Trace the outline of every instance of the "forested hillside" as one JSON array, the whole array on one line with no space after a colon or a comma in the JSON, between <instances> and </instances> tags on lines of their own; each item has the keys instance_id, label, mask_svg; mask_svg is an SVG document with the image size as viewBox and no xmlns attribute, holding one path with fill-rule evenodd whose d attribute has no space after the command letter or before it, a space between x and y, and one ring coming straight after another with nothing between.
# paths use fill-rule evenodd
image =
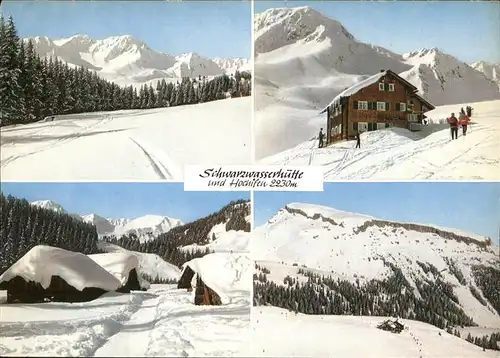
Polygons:
<instances>
[{"instance_id":1,"label":"forested hillside","mask_svg":"<svg viewBox=\"0 0 500 358\"><path fill-rule=\"evenodd\" d=\"M203 256L211 252L207 249L200 249L186 250L182 247L193 244L202 245L210 243L215 238L208 235L215 225L225 223L225 227L226 231L233 230L241 230L246 232L250 232L250 224L246 219L250 214L250 204L248 200L238 200L230 203L217 212L205 217L184 225L176 227L152 240L141 243L134 234L123 236L118 239L114 237L104 237L105 240L129 250L157 254L168 262L180 267L186 262L194 258Z\"/></svg>"},{"instance_id":2,"label":"forested hillside","mask_svg":"<svg viewBox=\"0 0 500 358\"><path fill-rule=\"evenodd\" d=\"M2 273L23 256L32 248L37 245L48 245L86 254L93 254L98 253L97 244L98 237L95 226L86 223L70 215L32 205L28 201L11 196L6 197L0 192L1 219L0 236L0 274Z\"/></svg>"}]
</instances>

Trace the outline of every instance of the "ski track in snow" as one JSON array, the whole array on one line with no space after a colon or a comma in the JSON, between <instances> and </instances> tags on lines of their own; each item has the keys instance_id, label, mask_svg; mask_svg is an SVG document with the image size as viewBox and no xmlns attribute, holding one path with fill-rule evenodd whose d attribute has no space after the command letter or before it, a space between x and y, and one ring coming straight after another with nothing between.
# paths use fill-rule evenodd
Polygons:
<instances>
[{"instance_id":1,"label":"ski track in snow","mask_svg":"<svg viewBox=\"0 0 500 358\"><path fill-rule=\"evenodd\" d=\"M127 295L113 295L85 303L63 304L16 305L20 311L30 310L41 311L60 310L61 315L83 315L87 317L78 319L58 319L54 314L53 321L0 322L0 356L23 355L96 356L234 356L243 350L250 323L250 303L235 303L224 306L194 306L192 293L176 289L169 285L153 285L149 292L132 292L126 301ZM0 306L0 310L7 310L15 305ZM103 313L103 306L112 313ZM4 319L10 315L6 312Z\"/></svg>"},{"instance_id":2,"label":"ski track in snow","mask_svg":"<svg viewBox=\"0 0 500 358\"><path fill-rule=\"evenodd\" d=\"M135 140L132 138L129 139L133 142L141 149L148 159L155 172L161 180L162 179L172 179L172 177L169 172L167 168L159 161L154 159L150 153L140 144ZM164 173L165 171L166 175Z\"/></svg>"}]
</instances>

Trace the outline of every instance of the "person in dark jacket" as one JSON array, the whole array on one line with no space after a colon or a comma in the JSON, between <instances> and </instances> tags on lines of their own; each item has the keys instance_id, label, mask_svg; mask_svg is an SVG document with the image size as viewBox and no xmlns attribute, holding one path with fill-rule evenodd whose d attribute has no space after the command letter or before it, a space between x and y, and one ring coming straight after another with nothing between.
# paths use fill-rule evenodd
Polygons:
<instances>
[{"instance_id":1,"label":"person in dark jacket","mask_svg":"<svg viewBox=\"0 0 500 358\"><path fill-rule=\"evenodd\" d=\"M473 108L471 106L467 106L466 109L467 114L466 112L467 117L470 117L468 118L472 117L472 112Z\"/></svg>"},{"instance_id":2,"label":"person in dark jacket","mask_svg":"<svg viewBox=\"0 0 500 358\"><path fill-rule=\"evenodd\" d=\"M324 145L324 137L323 128L321 128L318 136L319 142L319 148L322 148Z\"/></svg>"},{"instance_id":3,"label":"person in dark jacket","mask_svg":"<svg viewBox=\"0 0 500 358\"><path fill-rule=\"evenodd\" d=\"M458 138L458 128L459 122L454 113L451 113L450 119L449 117L448 120L447 120L450 126L452 140Z\"/></svg>"},{"instance_id":4,"label":"person in dark jacket","mask_svg":"<svg viewBox=\"0 0 500 358\"><path fill-rule=\"evenodd\" d=\"M356 137L356 142L357 140L356 147L356 148L360 148L360 134L361 133L357 132Z\"/></svg>"}]
</instances>

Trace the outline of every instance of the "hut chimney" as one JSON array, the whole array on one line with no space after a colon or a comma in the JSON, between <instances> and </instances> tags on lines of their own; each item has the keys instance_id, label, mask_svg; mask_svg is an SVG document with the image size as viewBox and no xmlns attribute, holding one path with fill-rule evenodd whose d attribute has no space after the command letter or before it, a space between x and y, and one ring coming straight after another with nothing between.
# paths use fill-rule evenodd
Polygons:
<instances>
[{"instance_id":1,"label":"hut chimney","mask_svg":"<svg viewBox=\"0 0 500 358\"><path fill-rule=\"evenodd\" d=\"M380 72L384 72L386 70L382 69L381 68Z\"/></svg>"}]
</instances>

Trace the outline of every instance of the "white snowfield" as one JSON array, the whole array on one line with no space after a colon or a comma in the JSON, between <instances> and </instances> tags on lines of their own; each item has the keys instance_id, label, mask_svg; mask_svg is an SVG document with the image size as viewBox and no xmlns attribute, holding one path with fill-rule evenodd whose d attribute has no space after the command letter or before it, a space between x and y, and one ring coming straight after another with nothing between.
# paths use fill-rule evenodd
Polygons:
<instances>
[{"instance_id":1,"label":"white snowfield","mask_svg":"<svg viewBox=\"0 0 500 358\"><path fill-rule=\"evenodd\" d=\"M189 266L195 273L193 280L193 286L195 286L196 275L200 276L204 283L216 292L220 297L223 305L238 302L248 302L249 305L252 286L253 261L251 261L249 254L213 253L191 260L183 265L183 271ZM192 290L193 299L196 290Z\"/></svg>"},{"instance_id":2,"label":"white snowfield","mask_svg":"<svg viewBox=\"0 0 500 358\"><path fill-rule=\"evenodd\" d=\"M194 105L148 110L132 110L101 113L91 113L61 116L54 122L42 122L19 126L8 126L1 129L1 144L0 151L2 180L31 181L72 180L153 180L162 179L183 181L183 165L210 165L249 164L253 160L250 147L252 98L229 99Z\"/></svg>"},{"instance_id":3,"label":"white snowfield","mask_svg":"<svg viewBox=\"0 0 500 358\"><path fill-rule=\"evenodd\" d=\"M250 333L250 303L237 303L224 306L194 306L190 293L170 285L153 285L148 292L134 291L130 294L108 293L91 302L81 303L53 303L26 305L16 304L0 305L0 356L100 356L104 357L129 356L143 357L148 356L211 356L215 357L232 356L243 356L247 350Z\"/></svg>"},{"instance_id":4,"label":"white snowfield","mask_svg":"<svg viewBox=\"0 0 500 358\"><path fill-rule=\"evenodd\" d=\"M498 357L498 352L490 350L483 352L482 348L474 345L443 330L425 323L409 320L399 320L406 328L400 335L375 328L388 317L342 316L308 315L298 314L274 307L259 307L252 309L252 349L250 355L256 357L306 357L379 358L395 357L402 358L430 357L435 358L465 358Z\"/></svg>"},{"instance_id":5,"label":"white snowfield","mask_svg":"<svg viewBox=\"0 0 500 358\"><path fill-rule=\"evenodd\" d=\"M88 287L100 288L107 291L114 291L121 286L120 281L90 258L80 253L73 252L58 248L42 245L37 245L29 251L19 260L0 276L0 282L4 282L9 281L17 276L22 277L26 282L31 281L39 283L44 288L48 288L53 276L58 276L65 280L68 284L80 291Z\"/></svg>"},{"instance_id":6,"label":"white snowfield","mask_svg":"<svg viewBox=\"0 0 500 358\"><path fill-rule=\"evenodd\" d=\"M93 39L86 35L79 34L69 38L57 39L51 39L45 36L39 36L31 38L36 52L41 57L55 57L73 67L77 66L96 71L100 77L121 85L139 85L145 83L156 85L156 81L164 79L171 81L186 77L197 78L201 76L213 77L225 73L229 75L234 74L236 70L244 70L251 67L248 59L237 58L233 59L225 59L219 58L211 59L192 52L179 55L172 55L156 51L147 46L144 42L129 35L113 36L99 40Z\"/></svg>"},{"instance_id":7,"label":"white snowfield","mask_svg":"<svg viewBox=\"0 0 500 358\"><path fill-rule=\"evenodd\" d=\"M480 326L500 329L500 317L491 305L484 306L474 297L468 286L477 288L472 273L472 265L484 265L500 268L500 260L493 247L482 248L476 243L460 242L450 237L444 238L435 233L418 232L400 227L384 226L370 226L364 231L357 231L360 226L372 219L367 216L343 212L321 206L297 203L290 203L265 224L255 229L252 240L252 258L271 270L268 278L280 284L287 275L305 279L297 270L303 265L308 269L321 274L355 282L358 278L362 283L374 279L383 280L391 272L390 268L384 265L382 258L398 267L418 293L415 279L424 279L435 280L433 276L424 272L417 262L429 263L435 266L446 281L453 285L461 307ZM467 285L462 285L450 270L447 260L452 260L457 268L463 273ZM466 235L479 243L483 243L487 239L478 235L468 235L455 230L429 226L461 235Z\"/></svg>"},{"instance_id":8,"label":"white snowfield","mask_svg":"<svg viewBox=\"0 0 500 358\"><path fill-rule=\"evenodd\" d=\"M132 254L136 256L138 260L139 273L146 274L152 278L167 279L172 279L179 280L181 271L178 267L163 260L160 256L153 254L130 251L123 248L117 245L110 244L101 240L98 244L99 248L109 253L122 253L126 255Z\"/></svg>"},{"instance_id":9,"label":"white snowfield","mask_svg":"<svg viewBox=\"0 0 500 358\"><path fill-rule=\"evenodd\" d=\"M372 179L382 180L500 180L500 122L500 101L481 102L469 104L474 108L472 122L468 127L468 133L464 138L460 128L457 140L451 140L449 125L439 123L453 112L457 114L467 103L439 107L427 113L430 123L419 132L411 132L405 129L397 128L383 129L361 134L361 149L355 149L356 141L342 141L325 148L319 148L317 139L304 138L304 142L292 148L261 160L260 164L289 165L315 165L324 166L324 180ZM325 129L326 122L319 125Z\"/></svg>"},{"instance_id":10,"label":"white snowfield","mask_svg":"<svg viewBox=\"0 0 500 358\"><path fill-rule=\"evenodd\" d=\"M436 106L448 104L499 100L500 96L499 86L482 71L434 48L420 50L404 54L398 54L381 47L360 42L338 21L329 18L309 7L269 9L262 13L255 14L254 22L255 34L255 150L257 161L302 144L302 149L309 151L315 145L302 143L317 135L321 127L326 128L326 115L318 116L318 112L331 102L333 98L346 89L385 69L397 73L418 88L420 94ZM334 158L324 163L338 160Z\"/></svg>"}]
</instances>

